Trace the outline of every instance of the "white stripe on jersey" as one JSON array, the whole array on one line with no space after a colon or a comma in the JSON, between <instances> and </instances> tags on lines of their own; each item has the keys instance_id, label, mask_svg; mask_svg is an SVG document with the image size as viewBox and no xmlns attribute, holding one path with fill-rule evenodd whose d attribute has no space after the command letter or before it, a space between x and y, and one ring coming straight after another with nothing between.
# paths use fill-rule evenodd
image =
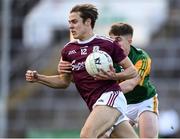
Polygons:
<instances>
[{"instance_id":1,"label":"white stripe on jersey","mask_svg":"<svg viewBox=\"0 0 180 139\"><path fill-rule=\"evenodd\" d=\"M111 42L115 41L114 40L107 36L96 35L96 39L97 38L110 41Z\"/></svg>"},{"instance_id":2,"label":"white stripe on jersey","mask_svg":"<svg viewBox=\"0 0 180 139\"><path fill-rule=\"evenodd\" d=\"M99 39L110 41L112 43L114 40L107 36L103 36L95 34L95 35L90 38L89 39L84 41L76 40L72 40L65 45L64 47L66 47L68 44L77 42L79 44L85 44L92 41L92 40L96 38Z\"/></svg>"}]
</instances>

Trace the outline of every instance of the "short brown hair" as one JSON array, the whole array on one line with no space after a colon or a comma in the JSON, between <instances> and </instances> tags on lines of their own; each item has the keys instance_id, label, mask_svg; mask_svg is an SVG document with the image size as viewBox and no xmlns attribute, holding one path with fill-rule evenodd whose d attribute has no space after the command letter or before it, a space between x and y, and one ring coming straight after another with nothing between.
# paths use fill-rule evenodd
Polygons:
<instances>
[{"instance_id":1,"label":"short brown hair","mask_svg":"<svg viewBox=\"0 0 180 139\"><path fill-rule=\"evenodd\" d=\"M114 23L111 27L109 32L109 36L111 34L118 36L123 35L129 35L133 36L133 30L132 26L126 23L120 23L122 22L118 23Z\"/></svg>"},{"instance_id":2,"label":"short brown hair","mask_svg":"<svg viewBox=\"0 0 180 139\"><path fill-rule=\"evenodd\" d=\"M97 17L98 19L98 11L96 7L94 5L90 4L80 4L75 6L71 9L70 13L75 12L80 12L80 16L83 20L83 24L89 17L91 20L91 26L93 29L95 24Z\"/></svg>"}]
</instances>

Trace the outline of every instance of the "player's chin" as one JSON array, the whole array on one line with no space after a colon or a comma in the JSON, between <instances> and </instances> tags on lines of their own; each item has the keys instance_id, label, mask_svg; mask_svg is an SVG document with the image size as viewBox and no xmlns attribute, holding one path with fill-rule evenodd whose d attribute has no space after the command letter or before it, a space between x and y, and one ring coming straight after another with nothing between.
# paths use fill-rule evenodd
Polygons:
<instances>
[{"instance_id":1,"label":"player's chin","mask_svg":"<svg viewBox=\"0 0 180 139\"><path fill-rule=\"evenodd\" d=\"M73 37L74 39L78 39L80 38L76 35L74 35Z\"/></svg>"},{"instance_id":2,"label":"player's chin","mask_svg":"<svg viewBox=\"0 0 180 139\"><path fill-rule=\"evenodd\" d=\"M77 33L73 33L72 35L74 39L80 39L80 37Z\"/></svg>"}]
</instances>

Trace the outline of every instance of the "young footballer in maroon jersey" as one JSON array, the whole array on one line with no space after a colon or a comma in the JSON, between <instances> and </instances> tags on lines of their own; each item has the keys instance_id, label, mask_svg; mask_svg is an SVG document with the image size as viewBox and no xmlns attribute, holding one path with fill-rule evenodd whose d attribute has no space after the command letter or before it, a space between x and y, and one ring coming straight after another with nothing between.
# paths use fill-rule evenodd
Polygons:
<instances>
[{"instance_id":1,"label":"young footballer in maroon jersey","mask_svg":"<svg viewBox=\"0 0 180 139\"><path fill-rule=\"evenodd\" d=\"M81 96L84 100L91 111L81 131L80 136L82 138L95 138L100 137L107 131L112 127L118 124L123 128L120 132L125 133L123 137L126 138L136 138L137 136L133 129L129 123L125 114L126 110L127 104L126 100L116 80L119 80L128 78L128 79L136 77L137 73L136 69L132 63L118 44L118 43L108 38L96 35L92 32L98 15L97 9L94 5L88 4L75 5L70 12L69 19L69 27L75 41L67 43L61 52L61 56L60 65L63 61L67 61L71 63L71 70L68 74L67 69L62 68L59 70L60 74L59 75L49 76L39 74L35 71L28 70L26 74L26 80L30 82L36 82L41 83L48 86L56 88L67 88L71 82L72 78ZM111 74L114 70L113 76L106 80L97 80L93 77L88 74L85 68L85 61L88 55L94 51L100 50L107 52L112 58L114 63L121 65L124 69L124 71L119 73L115 73L114 69L115 68L111 67Z\"/></svg>"}]
</instances>

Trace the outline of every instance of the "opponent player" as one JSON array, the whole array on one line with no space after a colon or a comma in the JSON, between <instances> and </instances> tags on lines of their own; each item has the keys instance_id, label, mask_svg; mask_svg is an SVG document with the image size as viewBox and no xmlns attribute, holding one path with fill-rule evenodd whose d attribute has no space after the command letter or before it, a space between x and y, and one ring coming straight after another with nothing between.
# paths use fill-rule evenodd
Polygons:
<instances>
[{"instance_id":1,"label":"opponent player","mask_svg":"<svg viewBox=\"0 0 180 139\"><path fill-rule=\"evenodd\" d=\"M128 105L127 110L127 115L129 119L130 117L130 122L133 124L137 124L139 128L139 136L142 138L157 138L158 136L158 104L157 93L155 87L150 81L149 76L150 78L151 60L148 54L143 50L139 48L136 48L130 44L132 44L133 33L133 29L129 24L123 23L116 23L111 26L109 33L110 37L117 41L121 46L124 50L125 52L138 70L139 75L135 78L123 81L122 80L119 84L127 100ZM120 131L119 133L120 127L119 129L117 125L111 135L111 137L120 137ZM115 67L117 72L119 72L123 70L123 68L116 64Z\"/></svg>"},{"instance_id":2,"label":"opponent player","mask_svg":"<svg viewBox=\"0 0 180 139\"><path fill-rule=\"evenodd\" d=\"M62 59L71 63L72 63L72 73L64 73L62 69L60 75L51 76L47 76L39 74L35 71L28 70L26 74L26 80L32 82L38 82L46 85L51 87L64 88L68 87L71 81L72 77L75 84L80 94L87 104L91 112L88 117L81 131L80 136L82 138L90 137L95 138L99 137L102 135L113 126L119 125L122 129L121 132L127 133L122 137L127 138L136 138L137 136L133 129L129 123L126 119L125 113L126 109L126 102L125 98L123 94L120 90L119 86L116 80L127 78L133 78L137 76L137 72L136 69L132 63L118 44L107 38L98 36L93 33L93 29L98 15L97 9L94 5L88 4L84 4L80 5L76 5L70 12L69 19L69 24L70 30L73 36L77 41L69 42L63 49L61 53ZM124 71L116 74L112 78L108 78L108 80L96 80L87 73L85 69L84 63L88 55L94 50L98 50L98 49L106 52L113 58L113 62L117 63L123 67Z\"/></svg>"}]
</instances>

